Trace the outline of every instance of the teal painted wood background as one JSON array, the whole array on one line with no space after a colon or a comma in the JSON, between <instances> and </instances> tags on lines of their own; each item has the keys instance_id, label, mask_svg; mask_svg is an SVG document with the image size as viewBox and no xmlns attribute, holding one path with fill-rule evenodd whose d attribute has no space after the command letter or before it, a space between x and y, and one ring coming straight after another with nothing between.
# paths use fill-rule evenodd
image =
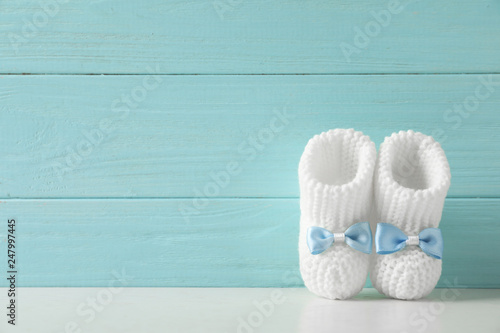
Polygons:
<instances>
[{"instance_id":1,"label":"teal painted wood background","mask_svg":"<svg viewBox=\"0 0 500 333\"><path fill-rule=\"evenodd\" d=\"M359 129L378 144L394 131L412 129L432 135L444 146L454 175L441 222L446 244L440 287L451 281L465 287L500 288L500 102L500 3L496 1L393 2L381 1L336 2L326 1L139 1L0 1L0 141L0 219L6 223L0 230L0 250L5 254L7 218L18 220L19 285L24 286L107 286L115 270L132 276L130 286L270 286L293 287L302 285L298 271L297 239L299 214L297 164L306 142L312 135L335 127Z\"/></svg>"}]
</instances>

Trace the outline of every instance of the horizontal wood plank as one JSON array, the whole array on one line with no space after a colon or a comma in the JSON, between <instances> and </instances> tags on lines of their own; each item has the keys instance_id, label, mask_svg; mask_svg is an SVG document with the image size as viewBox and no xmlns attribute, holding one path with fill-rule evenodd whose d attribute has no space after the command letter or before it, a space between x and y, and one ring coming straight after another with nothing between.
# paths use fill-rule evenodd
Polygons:
<instances>
[{"instance_id":1,"label":"horizontal wood plank","mask_svg":"<svg viewBox=\"0 0 500 333\"><path fill-rule=\"evenodd\" d=\"M442 143L450 163L453 177L449 195L454 197L499 196L500 189L500 75L476 75L270 76L0 76L0 118L2 143L0 147L0 198L131 197L298 197L297 167L300 156L309 138L331 128L355 128L370 136L377 145L392 132L411 129L432 135Z\"/></svg>"},{"instance_id":2,"label":"horizontal wood plank","mask_svg":"<svg viewBox=\"0 0 500 333\"><path fill-rule=\"evenodd\" d=\"M179 212L182 206L190 204L191 199L103 200L11 200L0 202L0 219L5 222L12 217L16 219L16 246L18 262L18 286L71 286L75 287L107 286L117 273L126 274L129 287L292 287L303 286L298 272L298 238L299 204L298 199L228 199L210 200L200 213L187 220ZM439 286L446 287L449 282L464 287L500 288L500 244L497 240L499 231L500 199L447 199L440 227L445 239L445 251L442 276ZM6 253L5 232L3 228L0 249ZM0 286L6 286L6 279L1 279Z\"/></svg>"},{"instance_id":3,"label":"horizontal wood plank","mask_svg":"<svg viewBox=\"0 0 500 333\"><path fill-rule=\"evenodd\" d=\"M126 73L144 74L158 65L160 73L222 74L299 73L470 73L499 72L498 61L500 57L500 4L493 0L441 1L437 2L419 1L265 1L261 0L173 1L151 0L133 1L108 0L104 1L25 0L21 1L3 1L0 5L2 14L0 48L0 73Z\"/></svg>"}]
</instances>

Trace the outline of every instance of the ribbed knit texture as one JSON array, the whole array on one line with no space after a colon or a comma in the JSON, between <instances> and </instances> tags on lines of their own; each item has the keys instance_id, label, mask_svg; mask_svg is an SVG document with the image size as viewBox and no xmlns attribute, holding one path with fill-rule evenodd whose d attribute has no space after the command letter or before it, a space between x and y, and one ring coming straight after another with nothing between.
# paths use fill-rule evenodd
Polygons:
<instances>
[{"instance_id":1,"label":"ribbed knit texture","mask_svg":"<svg viewBox=\"0 0 500 333\"><path fill-rule=\"evenodd\" d=\"M374 193L375 215L376 219L372 225L372 231L375 232L375 223L381 222L390 223L401 229L407 236L416 235L425 228L438 227L441 218L444 202L450 183L451 178L449 165L444 152L440 145L432 137L410 131L406 132L402 131L386 138L380 148L377 164L374 176ZM392 254L384 255L372 254L375 258L372 263L370 278L374 287L380 292L391 297L401 299L417 299L428 295L434 288L441 274L442 260L435 259L427 255L417 246L407 246L402 250ZM445 245L444 257L446 257L446 243Z\"/></svg>"},{"instance_id":2,"label":"ribbed knit texture","mask_svg":"<svg viewBox=\"0 0 500 333\"><path fill-rule=\"evenodd\" d=\"M372 197L372 180L376 157L375 145L368 137L352 129L335 129L315 136L308 142L299 164L300 202L301 213L299 242L300 270L306 287L312 292L320 296L332 299L342 299L349 298L357 294L365 284L369 268L370 255L355 250L343 243L335 243L324 252L318 255L311 255L306 243L306 233L309 226L323 227L333 233L343 233L350 226L356 223L368 220Z\"/></svg>"}]
</instances>

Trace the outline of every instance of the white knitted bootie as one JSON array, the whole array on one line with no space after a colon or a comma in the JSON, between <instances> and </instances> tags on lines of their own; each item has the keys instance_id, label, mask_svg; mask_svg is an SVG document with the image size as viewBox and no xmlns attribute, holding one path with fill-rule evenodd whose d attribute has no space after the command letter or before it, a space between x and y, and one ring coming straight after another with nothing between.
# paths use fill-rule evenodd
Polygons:
<instances>
[{"instance_id":1,"label":"white knitted bootie","mask_svg":"<svg viewBox=\"0 0 500 333\"><path fill-rule=\"evenodd\" d=\"M438 259L442 250L441 234L438 228L441 218L444 202L450 183L451 178L449 165L444 152L440 145L432 137L410 131L402 131L386 138L380 147L374 178L374 199L376 223L382 223L377 226L375 238L377 253L389 253L387 254L374 254L370 275L373 286L381 293L394 298L403 299L417 299L428 295L436 285L441 274L442 260ZM396 250L387 251L388 247L396 247Z\"/></svg>"},{"instance_id":2,"label":"white knitted bootie","mask_svg":"<svg viewBox=\"0 0 500 333\"><path fill-rule=\"evenodd\" d=\"M367 221L369 215L372 197L372 181L376 158L376 151L374 143L368 137L352 129L336 129L316 135L308 142L299 164L300 202L301 213L299 242L300 270L306 287L312 292L320 296L332 299L345 299L356 295L365 285L368 272L372 239Z\"/></svg>"}]
</instances>

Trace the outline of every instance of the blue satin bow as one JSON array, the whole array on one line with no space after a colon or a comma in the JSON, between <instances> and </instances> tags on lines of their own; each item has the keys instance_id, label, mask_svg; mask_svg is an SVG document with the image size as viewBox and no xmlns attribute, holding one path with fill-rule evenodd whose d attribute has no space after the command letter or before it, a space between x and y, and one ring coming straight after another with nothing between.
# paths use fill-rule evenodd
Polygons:
<instances>
[{"instance_id":1,"label":"blue satin bow","mask_svg":"<svg viewBox=\"0 0 500 333\"><path fill-rule=\"evenodd\" d=\"M337 234L345 240L345 243L354 249L365 253L370 254L372 250L372 233L368 222L359 222L350 227L342 234ZM307 244L311 254L316 255L321 253L328 249L335 241L335 235L322 227L308 227L307 234Z\"/></svg>"},{"instance_id":2,"label":"blue satin bow","mask_svg":"<svg viewBox=\"0 0 500 333\"><path fill-rule=\"evenodd\" d=\"M409 237L405 235L403 231L391 224L385 223L378 223L376 229L375 238L376 252L379 254L390 254L399 251L404 248L407 244ZM418 245L423 251L423 252L432 257L438 259L442 259L443 247L443 240L441 230L437 228L428 228L421 231L418 236ZM410 245L417 245L416 242Z\"/></svg>"}]
</instances>

